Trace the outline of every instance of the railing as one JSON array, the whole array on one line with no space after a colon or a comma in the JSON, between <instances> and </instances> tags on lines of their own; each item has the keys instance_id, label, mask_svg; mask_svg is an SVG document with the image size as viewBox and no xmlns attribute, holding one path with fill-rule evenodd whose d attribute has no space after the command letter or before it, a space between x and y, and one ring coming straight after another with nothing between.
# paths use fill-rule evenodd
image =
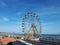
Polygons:
<instances>
[{"instance_id":1,"label":"railing","mask_svg":"<svg viewBox=\"0 0 60 45\"><path fill-rule=\"evenodd\" d=\"M60 39L56 38L41 38L40 41L40 43L43 43L47 45L60 45Z\"/></svg>"},{"instance_id":2,"label":"railing","mask_svg":"<svg viewBox=\"0 0 60 45\"><path fill-rule=\"evenodd\" d=\"M41 38L41 40L49 41L54 42L60 42L60 39L58 38Z\"/></svg>"}]
</instances>

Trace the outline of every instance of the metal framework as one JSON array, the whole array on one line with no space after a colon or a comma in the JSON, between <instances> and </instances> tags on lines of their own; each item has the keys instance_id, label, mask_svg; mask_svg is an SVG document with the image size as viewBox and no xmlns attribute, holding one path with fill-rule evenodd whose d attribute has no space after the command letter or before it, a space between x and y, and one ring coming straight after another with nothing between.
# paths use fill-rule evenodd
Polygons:
<instances>
[{"instance_id":1,"label":"metal framework","mask_svg":"<svg viewBox=\"0 0 60 45\"><path fill-rule=\"evenodd\" d=\"M30 12L26 13L26 15L24 17L22 21L22 30L27 36L30 36L34 38L40 37L39 38L41 37L41 23L39 17L35 13ZM28 31L25 30L25 22L27 22L27 20L29 20L29 19L26 19L30 17L34 17L37 21L38 22L39 26L40 27L39 32L35 24L35 22L31 22L32 23L31 26ZM33 20L33 19L32 20ZM31 21L31 20L30 20ZM28 28L28 27L27 28Z\"/></svg>"}]
</instances>

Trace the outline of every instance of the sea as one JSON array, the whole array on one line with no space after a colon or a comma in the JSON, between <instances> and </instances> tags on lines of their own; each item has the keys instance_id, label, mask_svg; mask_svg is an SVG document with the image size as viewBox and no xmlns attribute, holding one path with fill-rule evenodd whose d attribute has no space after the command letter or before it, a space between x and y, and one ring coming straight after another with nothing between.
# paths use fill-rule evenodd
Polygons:
<instances>
[{"instance_id":1,"label":"sea","mask_svg":"<svg viewBox=\"0 0 60 45\"><path fill-rule=\"evenodd\" d=\"M60 34L41 34L41 37L44 38L59 38L60 40ZM23 34L14 34L10 36L13 37L19 37L17 36L23 37L25 35Z\"/></svg>"}]
</instances>

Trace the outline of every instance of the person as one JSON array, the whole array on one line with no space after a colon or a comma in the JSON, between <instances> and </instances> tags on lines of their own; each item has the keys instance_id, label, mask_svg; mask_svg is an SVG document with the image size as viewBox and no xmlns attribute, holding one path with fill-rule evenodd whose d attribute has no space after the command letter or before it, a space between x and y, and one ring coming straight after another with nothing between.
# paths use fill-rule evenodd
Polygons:
<instances>
[{"instance_id":1,"label":"person","mask_svg":"<svg viewBox=\"0 0 60 45\"><path fill-rule=\"evenodd\" d=\"M10 42L6 45L13 45L13 42Z\"/></svg>"},{"instance_id":2,"label":"person","mask_svg":"<svg viewBox=\"0 0 60 45\"><path fill-rule=\"evenodd\" d=\"M0 40L0 45L3 45L1 41Z\"/></svg>"},{"instance_id":3,"label":"person","mask_svg":"<svg viewBox=\"0 0 60 45\"><path fill-rule=\"evenodd\" d=\"M15 41L14 43L13 41L13 45L27 45L19 41Z\"/></svg>"},{"instance_id":4,"label":"person","mask_svg":"<svg viewBox=\"0 0 60 45\"><path fill-rule=\"evenodd\" d=\"M19 42L21 41L16 41L14 42L10 42L6 45L26 45L26 44Z\"/></svg>"}]
</instances>

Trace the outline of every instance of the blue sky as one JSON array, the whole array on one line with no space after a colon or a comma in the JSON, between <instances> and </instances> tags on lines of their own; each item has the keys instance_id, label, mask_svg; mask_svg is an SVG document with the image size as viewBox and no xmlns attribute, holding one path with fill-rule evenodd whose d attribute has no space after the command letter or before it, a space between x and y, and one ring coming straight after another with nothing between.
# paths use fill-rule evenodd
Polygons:
<instances>
[{"instance_id":1,"label":"blue sky","mask_svg":"<svg viewBox=\"0 0 60 45\"><path fill-rule=\"evenodd\" d=\"M0 32L9 32L22 33L22 26L21 28L22 19L24 16L26 12L30 11L34 12L39 16L42 26L42 33L45 34L59 34L60 32L60 0L0 0Z\"/></svg>"}]
</instances>

